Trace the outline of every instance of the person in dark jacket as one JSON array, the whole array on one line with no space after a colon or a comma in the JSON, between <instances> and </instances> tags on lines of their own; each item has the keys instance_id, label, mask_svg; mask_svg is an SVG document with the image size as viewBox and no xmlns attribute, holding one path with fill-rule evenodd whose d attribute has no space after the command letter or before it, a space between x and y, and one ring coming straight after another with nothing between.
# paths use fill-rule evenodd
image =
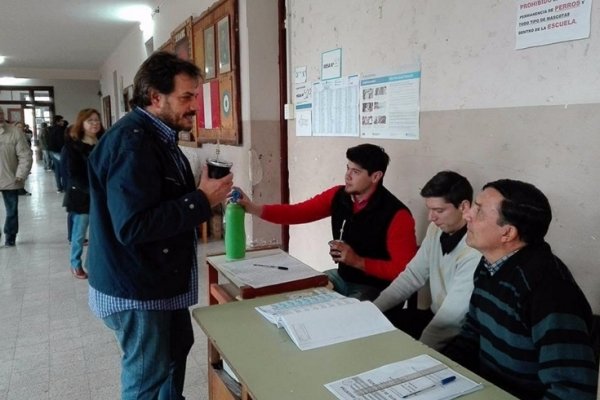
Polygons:
<instances>
[{"instance_id":1,"label":"person in dark jacket","mask_svg":"<svg viewBox=\"0 0 600 400\"><path fill-rule=\"evenodd\" d=\"M64 138L66 123L61 115L55 115L53 119L53 124L49 129L46 139L48 151L52 161L58 194L64 192L64 185L60 162L61 162L61 151L64 145Z\"/></svg>"},{"instance_id":2,"label":"person in dark jacket","mask_svg":"<svg viewBox=\"0 0 600 400\"><path fill-rule=\"evenodd\" d=\"M134 79L133 109L109 129L89 157L90 199L90 239L88 261L90 308L116 336L122 350L121 399L184 399L183 394L187 357L194 341L189 307L198 302L197 226L211 217L211 208L225 200L232 187L232 173L220 179L209 179L207 168L203 168L200 184L196 185L189 162L177 144L177 132L193 128L201 77L199 67L168 52L156 52L142 64Z\"/></svg>"},{"instance_id":3,"label":"person in dark jacket","mask_svg":"<svg viewBox=\"0 0 600 400\"><path fill-rule=\"evenodd\" d=\"M65 204L68 213L72 215L71 251L70 258L71 271L74 277L80 279L87 279L87 273L83 270L82 257L83 246L89 224L89 209L90 203L88 169L88 157L104 131L98 110L88 108L80 111L74 124L69 131L70 139L65 142L66 162L69 178L65 200Z\"/></svg>"}]
</instances>

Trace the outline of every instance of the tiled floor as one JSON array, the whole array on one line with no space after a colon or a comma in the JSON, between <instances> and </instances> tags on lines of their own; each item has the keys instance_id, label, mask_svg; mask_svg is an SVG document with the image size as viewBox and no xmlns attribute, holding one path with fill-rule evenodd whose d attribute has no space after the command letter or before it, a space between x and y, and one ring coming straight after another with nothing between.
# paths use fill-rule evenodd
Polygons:
<instances>
[{"instance_id":1,"label":"tiled floor","mask_svg":"<svg viewBox=\"0 0 600 400\"><path fill-rule=\"evenodd\" d=\"M119 398L120 351L112 333L89 310L87 303L88 282L74 279L69 270L69 248L66 237L66 214L62 206L62 194L56 194L53 175L44 171L40 164L35 164L26 186L33 195L19 197L19 217L20 227L16 247L0 247L0 400L29 400L46 399L77 400L114 400ZM188 367L184 394L187 399L207 399L206 376L206 338L194 323L196 341L188 359ZM206 272L201 267L200 304L206 304L205 288L202 282ZM0 227L4 222L4 206L0 201ZM204 266L202 245L199 251L200 265ZM223 246L221 241L212 246Z\"/></svg>"}]
</instances>

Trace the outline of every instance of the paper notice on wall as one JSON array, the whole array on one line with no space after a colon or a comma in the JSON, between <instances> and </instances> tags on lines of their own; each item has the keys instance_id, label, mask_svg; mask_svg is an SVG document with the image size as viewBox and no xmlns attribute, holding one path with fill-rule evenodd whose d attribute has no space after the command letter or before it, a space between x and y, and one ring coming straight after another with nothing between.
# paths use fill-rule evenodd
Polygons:
<instances>
[{"instance_id":1,"label":"paper notice on wall","mask_svg":"<svg viewBox=\"0 0 600 400\"><path fill-rule=\"evenodd\" d=\"M554 43L586 38L590 37L591 6L593 0L518 0L516 3L518 8L516 26L516 49L520 49Z\"/></svg>"},{"instance_id":2,"label":"paper notice on wall","mask_svg":"<svg viewBox=\"0 0 600 400\"><path fill-rule=\"evenodd\" d=\"M303 83L301 84L297 84L295 88L295 110L296 132L296 136L312 136L312 84Z\"/></svg>"},{"instance_id":3,"label":"paper notice on wall","mask_svg":"<svg viewBox=\"0 0 600 400\"><path fill-rule=\"evenodd\" d=\"M391 75L370 77L361 81L360 94L361 99L360 108L360 136L364 138L393 139L404 139L419 140L420 86L420 70Z\"/></svg>"},{"instance_id":4,"label":"paper notice on wall","mask_svg":"<svg viewBox=\"0 0 600 400\"><path fill-rule=\"evenodd\" d=\"M358 136L359 132L359 128L358 124L359 118L358 105L359 107L359 77L356 75L331 80L314 82L312 89L312 116L313 136Z\"/></svg>"}]
</instances>

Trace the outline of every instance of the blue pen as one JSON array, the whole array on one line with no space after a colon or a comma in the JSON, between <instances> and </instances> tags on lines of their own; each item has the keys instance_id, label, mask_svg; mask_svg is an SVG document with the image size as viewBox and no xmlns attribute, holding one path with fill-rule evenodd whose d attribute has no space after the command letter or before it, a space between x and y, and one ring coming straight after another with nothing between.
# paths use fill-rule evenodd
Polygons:
<instances>
[{"instance_id":1,"label":"blue pen","mask_svg":"<svg viewBox=\"0 0 600 400\"><path fill-rule=\"evenodd\" d=\"M441 384L444 385L454 381L455 379L456 381L456 376L450 376L441 380Z\"/></svg>"},{"instance_id":2,"label":"blue pen","mask_svg":"<svg viewBox=\"0 0 600 400\"><path fill-rule=\"evenodd\" d=\"M456 380L456 376L449 376L447 377L442 379L439 384L436 384L411 393L404 396L401 398L407 398L423 393L423 392L434 388L443 385L445 385L452 382Z\"/></svg>"}]
</instances>

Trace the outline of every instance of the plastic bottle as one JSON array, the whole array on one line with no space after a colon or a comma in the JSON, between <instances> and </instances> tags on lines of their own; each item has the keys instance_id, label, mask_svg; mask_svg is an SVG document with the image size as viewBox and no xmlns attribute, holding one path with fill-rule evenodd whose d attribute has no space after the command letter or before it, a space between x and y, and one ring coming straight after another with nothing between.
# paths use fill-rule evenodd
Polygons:
<instances>
[{"instance_id":1,"label":"plastic bottle","mask_svg":"<svg viewBox=\"0 0 600 400\"><path fill-rule=\"evenodd\" d=\"M245 258L246 242L245 227L244 223L245 215L245 210L237 202L241 193L234 191L229 202L226 207L225 214L225 248L226 258L230 260Z\"/></svg>"}]
</instances>

